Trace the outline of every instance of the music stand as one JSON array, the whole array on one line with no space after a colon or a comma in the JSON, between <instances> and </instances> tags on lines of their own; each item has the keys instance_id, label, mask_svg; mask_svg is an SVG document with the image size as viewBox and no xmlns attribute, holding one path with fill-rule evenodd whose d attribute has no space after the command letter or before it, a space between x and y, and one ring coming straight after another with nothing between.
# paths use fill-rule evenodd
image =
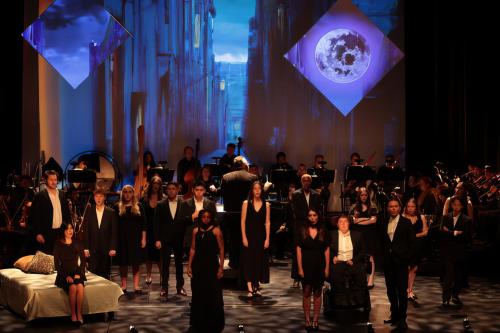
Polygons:
<instances>
[{"instance_id":1,"label":"music stand","mask_svg":"<svg viewBox=\"0 0 500 333\"><path fill-rule=\"evenodd\" d=\"M228 168L224 165L209 163L211 164L206 164L203 166L208 166L210 169L211 177L221 177L226 173L228 172Z\"/></svg>"},{"instance_id":2,"label":"music stand","mask_svg":"<svg viewBox=\"0 0 500 333\"><path fill-rule=\"evenodd\" d=\"M373 180L375 177L375 173L373 169L371 167L367 166L347 166L346 171L346 181L352 181L350 180L360 181Z\"/></svg>"},{"instance_id":3,"label":"music stand","mask_svg":"<svg viewBox=\"0 0 500 333\"><path fill-rule=\"evenodd\" d=\"M96 172L93 170L85 169L83 170L68 170L67 178L69 183L95 183L97 178L96 177Z\"/></svg>"},{"instance_id":4,"label":"music stand","mask_svg":"<svg viewBox=\"0 0 500 333\"><path fill-rule=\"evenodd\" d=\"M288 188L289 184L293 183L294 179L296 175L296 170L290 169L274 169L272 170L271 171L271 180L274 185L279 189L281 197L285 197L288 192Z\"/></svg>"},{"instance_id":5,"label":"music stand","mask_svg":"<svg viewBox=\"0 0 500 333\"><path fill-rule=\"evenodd\" d=\"M158 167L153 167L155 168L150 168L147 172L147 181L149 182L153 176L158 175L161 179L163 183L167 183L172 181L174 173L174 171L175 170Z\"/></svg>"}]
</instances>

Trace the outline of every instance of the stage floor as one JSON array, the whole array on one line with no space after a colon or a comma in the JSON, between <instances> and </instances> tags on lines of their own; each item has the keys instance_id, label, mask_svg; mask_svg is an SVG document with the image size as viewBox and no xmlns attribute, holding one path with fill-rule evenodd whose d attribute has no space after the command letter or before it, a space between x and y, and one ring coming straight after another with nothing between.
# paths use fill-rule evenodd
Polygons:
<instances>
[{"instance_id":1,"label":"stage floor","mask_svg":"<svg viewBox=\"0 0 500 333\"><path fill-rule=\"evenodd\" d=\"M132 324L140 332L189 332L189 297L175 296L175 287L174 274L171 274L171 295L168 301L160 300L158 267L154 267L153 282L151 286L143 285L145 295L137 297L131 293L120 298L120 308L113 321L104 322L102 316L93 316L85 318L86 324L74 330L69 322L69 318L62 318L39 320L28 324L21 318L4 309L0 310L0 332L66 332L70 330L76 332L128 332ZM417 276L415 291L419 298L417 303L409 303L408 316L409 332L463 332L463 318L469 317L474 332L500 332L500 284L480 278L470 277L470 289L465 290L461 298L464 303L463 309L440 309L441 293L437 278ZM301 289L291 289L290 266L288 261L281 261L271 267L271 283L263 286L263 297L252 303L246 300L244 291L238 290L230 280L226 280L224 294L226 322L225 332L238 332L237 328L238 324L244 324L244 333L284 332L304 332L303 323ZM390 325L383 325L383 319L388 318L389 310L383 276L378 273L375 282L376 286L371 292L372 308L369 319L375 332L390 332ZM356 317L344 312L336 322L320 316L320 332L367 332L366 323L356 322ZM120 281L115 267L112 278L116 282ZM186 278L186 291L190 294L189 278ZM141 266L143 274L140 280L144 281L145 266Z\"/></svg>"}]
</instances>

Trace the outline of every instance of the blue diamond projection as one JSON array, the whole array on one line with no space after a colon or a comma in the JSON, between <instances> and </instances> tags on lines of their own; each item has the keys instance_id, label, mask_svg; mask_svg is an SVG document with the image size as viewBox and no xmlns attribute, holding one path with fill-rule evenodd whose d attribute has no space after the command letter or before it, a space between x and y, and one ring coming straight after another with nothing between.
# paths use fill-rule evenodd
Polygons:
<instances>
[{"instance_id":1,"label":"blue diamond projection","mask_svg":"<svg viewBox=\"0 0 500 333\"><path fill-rule=\"evenodd\" d=\"M73 88L77 88L108 56L130 36L129 32L109 14L97 0L55 0L22 34L23 38L49 63L54 67L57 71Z\"/></svg>"},{"instance_id":2,"label":"blue diamond projection","mask_svg":"<svg viewBox=\"0 0 500 333\"><path fill-rule=\"evenodd\" d=\"M316 23L284 56L304 77L308 80L346 117L352 110L395 65L403 58L403 53L349 0L339 0Z\"/></svg>"}]
</instances>

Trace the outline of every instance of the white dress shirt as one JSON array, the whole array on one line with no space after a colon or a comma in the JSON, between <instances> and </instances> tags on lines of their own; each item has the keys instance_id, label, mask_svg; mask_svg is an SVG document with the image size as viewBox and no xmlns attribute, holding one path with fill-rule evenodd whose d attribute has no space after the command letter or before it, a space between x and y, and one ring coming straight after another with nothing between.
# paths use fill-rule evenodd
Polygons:
<instances>
[{"instance_id":1,"label":"white dress shirt","mask_svg":"<svg viewBox=\"0 0 500 333\"><path fill-rule=\"evenodd\" d=\"M353 246L352 241L350 235L350 231L345 234L344 234L340 231L337 233L339 234L338 243L338 252L337 259L340 261L348 261L353 259Z\"/></svg>"},{"instance_id":2,"label":"white dress shirt","mask_svg":"<svg viewBox=\"0 0 500 333\"><path fill-rule=\"evenodd\" d=\"M201 211L203 208L203 198L201 201L197 201L196 198L194 198L195 208L196 211Z\"/></svg>"},{"instance_id":3,"label":"white dress shirt","mask_svg":"<svg viewBox=\"0 0 500 333\"><path fill-rule=\"evenodd\" d=\"M100 227L102 220L104 210L104 206L100 211L96 206L96 213L97 217L98 227L100 230Z\"/></svg>"},{"instance_id":4,"label":"white dress shirt","mask_svg":"<svg viewBox=\"0 0 500 333\"><path fill-rule=\"evenodd\" d=\"M175 219L177 207L177 199L176 199L172 201L170 200L168 200L169 204L169 207L172 219Z\"/></svg>"},{"instance_id":5,"label":"white dress shirt","mask_svg":"<svg viewBox=\"0 0 500 333\"><path fill-rule=\"evenodd\" d=\"M387 233L392 243L395 231L396 230L400 215L395 216L394 218L390 217L387 229Z\"/></svg>"},{"instance_id":6,"label":"white dress shirt","mask_svg":"<svg viewBox=\"0 0 500 333\"><path fill-rule=\"evenodd\" d=\"M308 207L309 207L310 192L306 193L304 192L305 197Z\"/></svg>"},{"instance_id":7,"label":"white dress shirt","mask_svg":"<svg viewBox=\"0 0 500 333\"><path fill-rule=\"evenodd\" d=\"M49 197L52 204L53 210L52 229L59 229L62 224L62 212L61 205L59 197L59 192L56 188L54 195L53 192L48 190Z\"/></svg>"}]
</instances>

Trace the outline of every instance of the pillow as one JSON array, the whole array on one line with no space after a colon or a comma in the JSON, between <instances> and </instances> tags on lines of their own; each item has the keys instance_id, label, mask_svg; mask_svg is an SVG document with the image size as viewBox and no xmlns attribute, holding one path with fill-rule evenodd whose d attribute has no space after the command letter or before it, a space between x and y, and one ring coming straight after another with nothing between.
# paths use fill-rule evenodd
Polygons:
<instances>
[{"instance_id":1,"label":"pillow","mask_svg":"<svg viewBox=\"0 0 500 333\"><path fill-rule=\"evenodd\" d=\"M55 269L54 264L54 259L52 255L48 255L38 250L30 263L27 268L28 273L50 274L54 273Z\"/></svg>"},{"instance_id":2,"label":"pillow","mask_svg":"<svg viewBox=\"0 0 500 333\"><path fill-rule=\"evenodd\" d=\"M27 272L28 267L32 260L34 256L35 255L29 255L20 258L14 263L14 267L19 269L23 271L23 272Z\"/></svg>"}]
</instances>

